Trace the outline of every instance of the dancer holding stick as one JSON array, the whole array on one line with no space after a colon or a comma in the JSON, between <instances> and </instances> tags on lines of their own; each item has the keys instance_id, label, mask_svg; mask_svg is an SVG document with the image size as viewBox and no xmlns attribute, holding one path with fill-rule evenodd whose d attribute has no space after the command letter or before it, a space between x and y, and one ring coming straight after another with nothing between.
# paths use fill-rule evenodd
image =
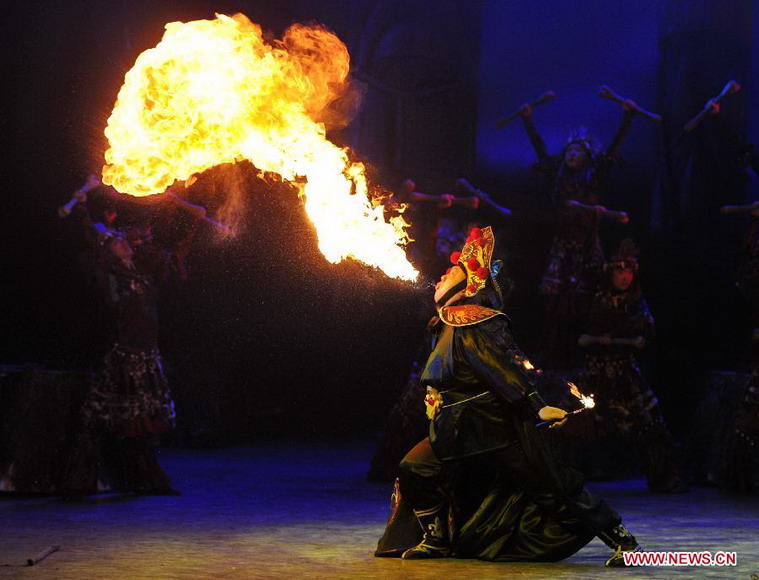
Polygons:
<instances>
[{"instance_id":1,"label":"dancer holding stick","mask_svg":"<svg viewBox=\"0 0 759 580\"><path fill-rule=\"evenodd\" d=\"M642 111L632 100L622 98L606 87L601 96L620 102L623 112L622 121L611 144L605 151L597 152L591 136L585 128L581 128L571 134L562 152L554 156L548 154L545 142L537 130L532 118L533 107L529 104L522 105L520 112L528 136L537 156L537 168L552 186L552 197L556 218L556 230L549 253L548 263L541 280L538 292L544 297L545 329L547 333L542 364L550 368L567 369L573 367L578 331L577 324L587 313L593 293L597 286L604 258L599 235L601 217L610 218L623 226L630 220L625 212L610 210L601 205L601 192L609 177L612 167L619 161L621 146L628 133L634 116Z\"/></svg>"},{"instance_id":2,"label":"dancer holding stick","mask_svg":"<svg viewBox=\"0 0 759 580\"><path fill-rule=\"evenodd\" d=\"M157 291L169 274L172 262L184 274L182 258L196 229L193 225L172 251L157 247L153 242L150 227L139 225L117 229L117 223L92 223L87 204L87 192L97 186L91 177L82 189L75 193L70 213L76 214L93 248L93 269L106 303L113 341L87 394L81 410L74 443L68 458L61 493L65 499L81 498L97 491L100 449L106 438L114 442L118 454L122 488L143 495L174 495L179 493L171 487L169 478L158 463L156 452L159 437L172 427L175 416L174 406L158 346ZM202 220L205 210L195 208L192 213Z\"/></svg>"}]
</instances>

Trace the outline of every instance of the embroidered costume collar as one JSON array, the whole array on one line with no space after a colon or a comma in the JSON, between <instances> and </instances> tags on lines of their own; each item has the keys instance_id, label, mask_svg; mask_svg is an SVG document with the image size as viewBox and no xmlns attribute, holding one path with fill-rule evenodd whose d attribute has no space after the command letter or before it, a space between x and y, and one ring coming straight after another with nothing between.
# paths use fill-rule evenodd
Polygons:
<instances>
[{"instance_id":1,"label":"embroidered costume collar","mask_svg":"<svg viewBox=\"0 0 759 580\"><path fill-rule=\"evenodd\" d=\"M445 306L439 309L438 313L441 320L447 325L457 327L467 326L477 324L503 314L503 312L476 304L457 305Z\"/></svg>"}]
</instances>

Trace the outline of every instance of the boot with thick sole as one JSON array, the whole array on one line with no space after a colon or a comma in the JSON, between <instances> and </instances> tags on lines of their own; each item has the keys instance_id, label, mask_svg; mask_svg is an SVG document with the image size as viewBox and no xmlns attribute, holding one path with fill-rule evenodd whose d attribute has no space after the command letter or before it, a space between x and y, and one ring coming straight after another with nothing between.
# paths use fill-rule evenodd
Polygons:
<instances>
[{"instance_id":1,"label":"boot with thick sole","mask_svg":"<svg viewBox=\"0 0 759 580\"><path fill-rule=\"evenodd\" d=\"M448 537L446 512L444 503L427 510L413 510L424 532L422 540L419 544L405 551L402 555L402 559L413 560L443 558L448 556L450 552Z\"/></svg>"},{"instance_id":2,"label":"boot with thick sole","mask_svg":"<svg viewBox=\"0 0 759 580\"><path fill-rule=\"evenodd\" d=\"M624 552L640 552L642 549L633 535L621 523L607 531L597 535L605 544L614 550L614 554L606 560L605 566L610 567L625 567L624 556Z\"/></svg>"}]
</instances>

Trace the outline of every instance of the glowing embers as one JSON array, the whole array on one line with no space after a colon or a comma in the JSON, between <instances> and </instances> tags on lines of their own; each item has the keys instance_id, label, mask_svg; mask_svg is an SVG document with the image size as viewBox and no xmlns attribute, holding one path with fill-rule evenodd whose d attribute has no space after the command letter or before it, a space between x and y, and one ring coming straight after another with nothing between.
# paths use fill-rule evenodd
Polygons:
<instances>
[{"instance_id":1,"label":"glowing embers","mask_svg":"<svg viewBox=\"0 0 759 580\"><path fill-rule=\"evenodd\" d=\"M278 175L297 187L305 199L305 208L317 231L320 250L331 263L350 257L382 269L389 276L413 281L418 276L402 248L408 241L402 216L386 219L379 199L372 199L362 164L350 162L347 152L327 140L324 120L333 113L328 106L346 90L350 58L344 44L333 34L319 25L292 25L280 41L265 43L260 27L239 13L233 17L219 15L213 20L168 23L161 43L142 53L126 76L105 132L109 142L102 180L122 192L140 196L161 193L175 181L183 181L215 165L248 159L260 170Z\"/></svg>"},{"instance_id":2,"label":"glowing embers","mask_svg":"<svg viewBox=\"0 0 759 580\"><path fill-rule=\"evenodd\" d=\"M513 355L513 359L515 363L521 366L526 370L536 372L537 374L541 374L542 370L535 367L524 355L520 354Z\"/></svg>"}]
</instances>

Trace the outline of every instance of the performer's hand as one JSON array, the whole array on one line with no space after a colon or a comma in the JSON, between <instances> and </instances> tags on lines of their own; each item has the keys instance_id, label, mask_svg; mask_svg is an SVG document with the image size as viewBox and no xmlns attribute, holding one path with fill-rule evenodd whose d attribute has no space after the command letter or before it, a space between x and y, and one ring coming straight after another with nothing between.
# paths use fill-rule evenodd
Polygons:
<instances>
[{"instance_id":1,"label":"performer's hand","mask_svg":"<svg viewBox=\"0 0 759 580\"><path fill-rule=\"evenodd\" d=\"M710 113L715 115L720 113L720 103L712 99L708 101L706 106L710 109Z\"/></svg>"},{"instance_id":2,"label":"performer's hand","mask_svg":"<svg viewBox=\"0 0 759 580\"><path fill-rule=\"evenodd\" d=\"M602 345L607 346L611 345L613 342L612 338L608 335L604 335L599 337L598 338L598 343Z\"/></svg>"},{"instance_id":3,"label":"performer's hand","mask_svg":"<svg viewBox=\"0 0 759 580\"><path fill-rule=\"evenodd\" d=\"M86 203L88 192L96 188L102 184L99 178L93 174L89 174L86 181L78 190L73 193L72 198L77 203ZM69 213L71 208L67 208L66 216Z\"/></svg>"},{"instance_id":4,"label":"performer's hand","mask_svg":"<svg viewBox=\"0 0 759 580\"><path fill-rule=\"evenodd\" d=\"M520 107L519 112L522 117L531 117L532 113L532 108L529 104L525 103Z\"/></svg>"},{"instance_id":5,"label":"performer's hand","mask_svg":"<svg viewBox=\"0 0 759 580\"><path fill-rule=\"evenodd\" d=\"M606 211L606 207L602 205L597 205L593 206L594 211L595 209L596 214L601 214L605 212Z\"/></svg>"},{"instance_id":6,"label":"performer's hand","mask_svg":"<svg viewBox=\"0 0 759 580\"><path fill-rule=\"evenodd\" d=\"M754 203L753 201L752 207L750 211L751 216L759 217L759 201L755 201Z\"/></svg>"},{"instance_id":7,"label":"performer's hand","mask_svg":"<svg viewBox=\"0 0 759 580\"><path fill-rule=\"evenodd\" d=\"M637 105L633 100L629 99L623 101L622 104L623 109L627 112L633 112L637 109Z\"/></svg>"},{"instance_id":8,"label":"performer's hand","mask_svg":"<svg viewBox=\"0 0 759 580\"><path fill-rule=\"evenodd\" d=\"M567 412L557 407L545 406L538 411L539 418L543 421L554 421L550 426L550 428L555 428L560 427L567 421Z\"/></svg>"}]
</instances>

